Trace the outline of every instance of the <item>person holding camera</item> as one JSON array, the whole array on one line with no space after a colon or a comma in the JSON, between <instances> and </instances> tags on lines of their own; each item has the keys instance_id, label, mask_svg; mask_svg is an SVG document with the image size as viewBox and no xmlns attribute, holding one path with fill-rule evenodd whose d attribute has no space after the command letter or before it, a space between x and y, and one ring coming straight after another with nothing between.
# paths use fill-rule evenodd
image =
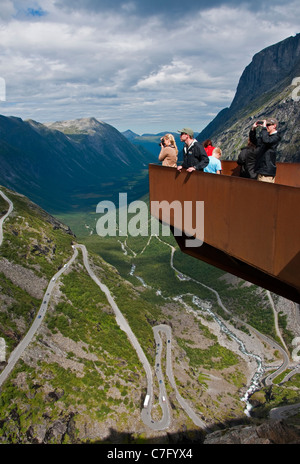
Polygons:
<instances>
[{"instance_id":1,"label":"person holding camera","mask_svg":"<svg viewBox=\"0 0 300 464\"><path fill-rule=\"evenodd\" d=\"M249 134L250 140L253 143L257 146L256 153L255 171L257 175L257 180L267 182L274 183L276 174L276 152L277 146L281 139L281 137L277 131L278 121L274 118L264 120L255 122L252 127ZM261 135L257 137L256 130L260 125L261 129Z\"/></svg>"},{"instance_id":2,"label":"person holding camera","mask_svg":"<svg viewBox=\"0 0 300 464\"><path fill-rule=\"evenodd\" d=\"M158 160L161 161L163 166L173 167L177 168L178 149L176 145L175 139L173 135L171 134L166 134L165 136L161 138L161 141L159 145L161 146L161 149Z\"/></svg>"},{"instance_id":3,"label":"person holding camera","mask_svg":"<svg viewBox=\"0 0 300 464\"><path fill-rule=\"evenodd\" d=\"M177 167L177 170L181 171L182 168L186 169L188 173L196 170L201 171L208 165L209 159L203 145L198 142L194 137L194 133L192 129L188 128L185 128L179 131L180 135L180 140L185 143L183 150L183 161L182 165Z\"/></svg>"}]
</instances>

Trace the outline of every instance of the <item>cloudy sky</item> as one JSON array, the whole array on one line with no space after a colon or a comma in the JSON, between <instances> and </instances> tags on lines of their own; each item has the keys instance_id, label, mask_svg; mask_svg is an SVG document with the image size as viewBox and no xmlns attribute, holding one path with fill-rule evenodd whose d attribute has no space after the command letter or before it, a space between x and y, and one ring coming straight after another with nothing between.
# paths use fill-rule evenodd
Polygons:
<instances>
[{"instance_id":1,"label":"cloudy sky","mask_svg":"<svg viewBox=\"0 0 300 464\"><path fill-rule=\"evenodd\" d=\"M219 0L39 0L1 0L0 17L0 114L45 122L73 119L93 116L123 131L130 129L139 134L148 132L175 131L185 126L191 127L196 131L202 130L221 109L230 105L243 70L251 62L253 55L268 46L300 32L300 0L223 1Z\"/></svg>"}]
</instances>

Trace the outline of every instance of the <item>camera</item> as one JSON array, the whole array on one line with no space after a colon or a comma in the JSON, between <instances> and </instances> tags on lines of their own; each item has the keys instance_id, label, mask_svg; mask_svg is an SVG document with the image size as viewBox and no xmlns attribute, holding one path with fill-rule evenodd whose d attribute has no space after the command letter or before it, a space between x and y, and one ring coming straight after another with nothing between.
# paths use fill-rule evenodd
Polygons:
<instances>
[{"instance_id":1,"label":"camera","mask_svg":"<svg viewBox=\"0 0 300 464\"><path fill-rule=\"evenodd\" d=\"M257 125L263 125L264 123L264 121L263 120L259 120L258 122L257 120Z\"/></svg>"},{"instance_id":2,"label":"camera","mask_svg":"<svg viewBox=\"0 0 300 464\"><path fill-rule=\"evenodd\" d=\"M163 136L160 140L159 146L161 146L165 147L165 144Z\"/></svg>"}]
</instances>

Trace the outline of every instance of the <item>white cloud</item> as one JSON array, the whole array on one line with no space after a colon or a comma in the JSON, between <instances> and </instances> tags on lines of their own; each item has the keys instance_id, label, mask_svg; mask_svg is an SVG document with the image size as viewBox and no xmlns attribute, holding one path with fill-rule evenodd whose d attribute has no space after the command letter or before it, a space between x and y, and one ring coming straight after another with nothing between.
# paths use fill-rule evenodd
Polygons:
<instances>
[{"instance_id":1,"label":"white cloud","mask_svg":"<svg viewBox=\"0 0 300 464\"><path fill-rule=\"evenodd\" d=\"M162 65L160 69L156 72L151 74L147 77L140 80L135 87L138 89L152 89L161 87L168 88L171 86L177 87L183 85L199 85L209 83L213 84L213 80L206 71L191 63L184 63L184 61L174 60L170 64Z\"/></svg>"},{"instance_id":2,"label":"white cloud","mask_svg":"<svg viewBox=\"0 0 300 464\"><path fill-rule=\"evenodd\" d=\"M0 20L6 20L10 18L14 13L15 15L15 10L14 6L13 1L9 0L2 0L1 4L0 13Z\"/></svg>"},{"instance_id":3,"label":"white cloud","mask_svg":"<svg viewBox=\"0 0 300 464\"><path fill-rule=\"evenodd\" d=\"M6 102L1 102L0 113L35 119L42 121L69 119L76 117L95 116L123 130L129 128L137 132L157 132L165 129L172 130L188 122L196 130L200 130L223 108L231 104L241 73L250 62L253 55L262 49L298 32L300 9L298 2L291 1L281 5L274 2L267 15L260 11L266 3L260 2L256 10L251 11L244 6L224 5L195 10L195 1L193 14L172 16L172 7L167 13L161 8L158 15L139 16L143 2L121 1L119 9L100 8L92 0L63 2L67 9L59 7L59 2L54 0L28 1L22 0L10 1L6 0L0 21L0 76L5 79L7 87ZM29 9L44 14L26 14ZM1 22L5 10L6 20Z\"/></svg>"}]
</instances>

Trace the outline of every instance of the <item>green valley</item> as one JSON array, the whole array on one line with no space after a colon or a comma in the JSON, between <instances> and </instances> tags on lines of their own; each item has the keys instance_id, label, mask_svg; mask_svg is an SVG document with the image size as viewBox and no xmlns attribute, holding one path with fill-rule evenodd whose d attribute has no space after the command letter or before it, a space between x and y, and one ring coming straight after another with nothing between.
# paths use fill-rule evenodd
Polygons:
<instances>
[{"instance_id":1,"label":"green valley","mask_svg":"<svg viewBox=\"0 0 300 464\"><path fill-rule=\"evenodd\" d=\"M158 439L163 443L168 439L165 431L150 432L141 420L140 413L147 386L143 368L125 333L119 327L105 296L88 276L79 253L78 258L64 273L55 287L47 313L41 327L9 378L1 387L0 404L1 443L68 443L110 441L112 432L121 442ZM182 273L189 272L195 280L180 280L177 272L170 266L171 246L175 246L173 237L143 237L129 238L121 244L119 237L105 238L93 234L80 239L88 249L93 268L100 280L108 286L117 304L136 336L150 363L154 369L155 346L152 329L155 325L166 324L172 328L172 362L178 389L205 421L213 428L231 420L247 421L240 398L251 378L255 365L250 368L245 357L241 356L228 338L222 336L210 316L203 311L198 311L192 300L192 294L212 305L213 311L220 312L214 293L199 283L204 278L207 285L215 283L226 302L232 301L238 315L241 310L238 303L241 291L224 282L221 273L203 264L199 266L176 251L174 265ZM25 334L42 300L47 281L70 257L73 244L79 241L68 228L20 195L5 190L14 204L14 211L6 221L1 263L5 272L1 279L2 294L0 318L1 335L6 341L8 357L18 342ZM172 387L165 381L172 410L172 421L168 432L200 440L201 432L178 406ZM27 272L36 283L39 293L33 296L33 289L25 285ZM21 266L24 282L13 283L14 273L20 270ZM262 299L247 287L248 297L253 292L253 305ZM155 402L152 417L160 418L159 407ZM158 399L158 384L154 377L154 399ZM270 361L277 356L267 350L265 354ZM10 243L15 251L10 253Z\"/></svg>"}]
</instances>

